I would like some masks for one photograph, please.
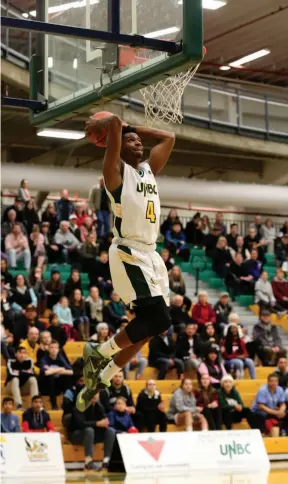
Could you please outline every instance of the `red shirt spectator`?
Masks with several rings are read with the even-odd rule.
[[[199,293],[198,302],[193,308],[192,313],[192,318],[198,325],[203,327],[206,323],[211,323],[215,324],[216,320],[216,315],[212,307],[208,302],[208,296],[206,291],[203,291]]]
[[[282,305],[284,309],[288,309],[288,282],[284,277],[284,271],[280,268],[278,269],[277,270],[277,274],[271,284],[272,284],[273,293],[277,302],[281,305]]]

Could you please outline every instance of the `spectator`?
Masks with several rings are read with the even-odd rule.
[[[147,359],[142,356],[142,354],[141,349],[123,368],[124,376],[126,379],[128,371],[132,371],[136,369],[136,379],[139,380],[141,379],[145,369],[147,365]]]
[[[211,383],[214,388],[219,388],[221,380],[227,373],[224,366],[220,360],[220,349],[218,345],[213,342],[207,349],[207,356],[203,358],[203,360],[198,369],[199,374],[201,379],[201,375],[205,374],[209,374]]]
[[[104,183],[104,179],[102,177],[100,180],[100,186],[98,198],[96,206],[97,226],[97,233],[98,237],[105,237],[109,233],[110,227],[110,204],[108,196],[105,189]]]
[[[14,280],[14,279],[11,273],[9,273],[6,259],[2,258],[1,259],[1,286],[4,284],[5,287],[9,289],[10,289],[13,284]]]
[[[259,279],[261,272],[261,264],[259,260],[258,262],[258,253],[257,249],[252,249],[250,255],[251,253],[251,258],[243,263],[245,264],[248,271],[248,274],[252,276],[253,280],[256,281]]]
[[[5,287],[1,286],[1,312],[3,316],[3,324],[5,328],[11,332],[14,332],[14,313],[11,306],[11,299],[9,296],[8,291]]]
[[[288,271],[288,234],[284,234],[283,237],[279,238],[275,241],[275,251],[276,263],[278,267],[282,267],[283,271],[287,273]]]
[[[39,347],[37,353],[37,364],[40,369],[41,365],[41,359],[49,355],[49,347],[52,341],[51,333],[47,330],[40,332],[39,345]]]
[[[2,401],[2,406],[3,410],[1,413],[1,433],[14,433],[21,432],[19,420],[18,416],[12,413],[14,408],[14,401],[12,397],[4,397]]]
[[[46,286],[47,303],[47,307],[50,309],[56,304],[57,304],[61,297],[63,296],[64,292],[64,286],[60,278],[60,271],[58,267],[59,266],[53,266],[51,269],[51,277],[49,281],[47,281]]]
[[[14,335],[16,344],[19,344],[20,341],[27,338],[28,332],[30,327],[36,327],[40,332],[45,330],[45,326],[43,322],[39,321],[37,317],[37,313],[35,307],[30,303],[23,311],[22,317],[18,320],[16,325],[15,323]]]
[[[263,245],[262,240],[257,234],[256,228],[252,227],[249,230],[248,234],[244,239],[244,247],[248,249],[250,253],[251,253],[253,249],[257,249],[257,259],[262,261],[264,256],[264,251],[262,245]]]
[[[30,235],[30,247],[33,263],[35,265],[42,268],[46,260],[46,252],[44,235],[41,233],[38,225],[34,225],[32,231]]]
[[[13,345],[14,339],[14,335],[7,330],[5,328],[3,324],[4,318],[2,311],[1,314],[1,354],[6,361],[9,359],[14,357],[14,349],[12,343]]]
[[[127,406],[125,398],[121,397],[117,397],[114,409],[109,412],[108,417],[109,423],[109,427],[113,429],[118,433],[136,433],[139,431],[135,427],[130,414],[127,410]]]
[[[62,191],[62,195],[60,199],[55,202],[55,206],[57,215],[58,222],[60,222],[69,220],[70,215],[75,211],[73,203],[69,200],[68,195],[68,191],[69,190],[65,189]]]
[[[179,359],[184,361],[185,367],[185,371],[197,370],[200,365],[199,359],[201,350],[200,345],[199,336],[196,334],[197,330],[197,324],[192,322],[188,323],[184,332],[178,335],[176,346],[176,357]]]
[[[274,226],[273,225],[273,220],[270,218],[268,218],[263,226],[263,237],[262,242],[266,248],[267,249],[267,253],[274,254],[274,242],[276,238],[276,230]]]
[[[15,286],[12,290],[12,294],[11,298],[12,306],[13,310],[17,312],[22,312],[24,308],[31,304],[36,308],[38,303],[34,290],[28,286],[27,282],[22,274],[17,274],[15,278]]]
[[[103,251],[100,254],[99,260],[97,262],[94,268],[89,271],[89,276],[90,284],[98,287],[99,289],[100,295],[102,298],[109,297],[112,290],[113,289],[111,280],[111,276],[108,257],[108,253]]]
[[[57,432],[51,421],[49,413],[45,411],[41,395],[34,395],[32,398],[31,407],[26,410],[23,414],[22,419],[22,428],[23,432],[38,432],[36,433],[45,432]]]
[[[211,384],[210,380],[210,376],[207,374],[203,374],[200,379],[199,386],[199,390],[195,391],[195,396],[196,400],[197,410],[202,413],[208,423],[209,430],[221,430],[222,420],[221,414],[221,410],[219,404],[219,398],[217,390],[215,390]]]
[[[192,319],[196,322],[198,326],[201,331],[206,324],[211,323],[216,324],[216,316],[214,311],[212,307],[208,302],[208,293],[205,291],[200,291],[198,297],[198,303],[195,304],[192,310]]]
[[[176,223],[176,224],[180,224],[182,229],[182,225],[179,218],[176,210],[171,209],[169,213],[167,218],[165,219],[160,228],[160,231],[163,236],[166,236],[166,233],[171,230],[173,225]]]
[[[216,315],[216,328],[219,333],[222,333],[224,328],[228,323],[228,319],[229,315],[233,310],[233,308],[229,303],[229,293],[227,292],[222,292],[219,299],[213,308]]]
[[[204,236],[202,230],[202,223],[200,213],[198,212],[193,216],[192,220],[188,222],[185,228],[185,232],[186,242],[192,244],[196,246],[202,245]]]
[[[175,255],[179,255],[184,261],[188,262],[190,255],[190,251],[186,244],[185,235],[183,231],[182,232],[182,227],[180,223],[174,223],[171,229],[166,232],[165,237],[165,242],[171,254]]]
[[[214,226],[214,230],[215,230],[220,234],[218,235],[226,236],[227,230],[226,226],[223,222],[223,213],[221,212],[216,213],[216,214]]]
[[[259,389],[252,406],[252,411],[256,417],[257,421],[257,426],[260,430],[262,434],[268,433],[268,436],[279,437],[281,428],[286,434],[288,431],[288,414],[286,413],[287,409],[285,402],[285,394],[283,388],[280,387],[278,377],[276,374],[272,373],[267,377],[267,384],[264,385]]]
[[[272,284],[273,293],[277,303],[281,308],[283,310],[288,310],[288,281],[284,277],[284,271],[280,268],[278,268],[276,273],[276,277],[273,279]]]
[[[220,346],[220,334],[219,336],[216,332],[215,326],[211,323],[207,323],[200,334],[199,342],[200,346],[200,350],[201,356],[205,356],[207,355],[207,351],[210,347],[212,343],[214,343],[219,346]]]
[[[170,255],[169,250],[164,248],[161,252],[161,257],[165,264],[166,268],[168,272],[173,268],[174,264],[174,259],[170,258]]]
[[[22,179],[20,183],[20,185],[17,192],[17,197],[19,200],[20,198],[23,203],[27,203],[31,198],[30,191],[29,193],[28,186],[28,182],[26,179]]]
[[[49,324],[48,331],[50,332],[51,336],[52,339],[57,341],[58,342],[61,349],[64,347],[67,341],[67,338],[65,330],[62,326],[57,315],[58,314],[52,313],[49,316],[49,320],[50,326]]]
[[[228,247],[235,251],[236,253],[237,249],[237,238],[239,235],[239,228],[238,224],[234,223],[230,225],[230,232],[227,236],[226,238]]]
[[[284,235],[288,235],[288,220],[286,220],[283,225],[281,229],[280,230],[280,237],[282,237]]]
[[[159,369],[158,379],[163,380],[169,370],[176,368],[178,376],[178,378],[181,378],[184,372],[184,362],[176,357],[175,359],[176,349],[176,345],[173,340],[171,336],[168,336],[168,330],[160,335],[157,336],[151,339],[149,345],[149,366]]]
[[[159,432],[167,432],[167,418],[164,409],[164,403],[160,394],[153,379],[149,379],[146,383],[146,388],[141,391],[138,396],[136,408],[139,413],[142,417],[142,424],[144,429],[148,432],[155,432],[157,424],[159,427]]]
[[[35,267],[31,269],[29,277],[29,283],[35,294],[38,302],[38,306],[40,314],[43,314],[46,308],[46,300],[47,298],[46,293],[46,289],[43,274],[42,268],[40,267]]]
[[[53,308],[53,312],[58,316],[59,320],[60,323],[65,330],[68,340],[72,340],[74,335],[73,328],[73,321],[72,314],[67,297],[63,296],[62,296],[59,301]]]
[[[8,211],[7,216],[7,221],[2,223],[1,232],[2,230],[2,234],[3,240],[9,234],[13,231],[14,225],[18,223],[21,228],[24,235],[26,235],[26,229],[22,222],[17,222],[17,216],[16,211],[12,208]]]
[[[44,245],[47,256],[48,259],[50,263],[55,263],[57,260],[60,253],[59,247],[55,244],[53,244],[53,237],[51,233],[50,234],[49,223],[44,221],[41,225],[41,234],[43,235],[44,239]]]
[[[52,409],[56,410],[58,409],[56,397],[68,388],[72,386],[72,378],[73,372],[72,368],[59,352],[59,343],[53,339],[49,346],[49,351],[48,355],[43,357],[40,361],[42,378],[41,385],[43,389],[43,394],[49,394],[52,407]]]
[[[184,304],[184,300],[183,296],[179,295],[175,295],[177,296],[172,297],[170,310],[171,322],[175,333],[181,333],[185,331],[186,325],[192,322],[192,320],[188,313],[188,311],[185,305]]]
[[[77,220],[77,226],[80,228],[84,222],[87,216],[86,208],[84,203],[80,201],[75,204],[75,213]]]
[[[90,233],[87,236],[85,241],[82,246],[80,250],[82,267],[82,271],[86,273],[88,273],[91,269],[91,267],[96,267],[96,257],[98,256],[99,252],[99,245],[96,241],[96,234]]]
[[[9,359],[7,362],[7,374],[5,386],[5,393],[12,395],[15,401],[17,410],[22,409],[22,399],[21,394],[23,395],[28,393],[32,397],[38,393],[38,385],[37,380],[34,374],[33,367],[33,363],[31,359],[27,357],[26,349],[20,346],[16,348],[15,355],[15,359]]]
[[[80,230],[80,229],[77,222],[77,215],[74,213],[72,213],[69,217],[69,231],[78,239],[79,243],[81,239]]]
[[[278,305],[276,300],[274,296],[272,286],[268,279],[268,273],[265,271],[263,271],[260,276],[259,280],[255,283],[255,303],[259,305],[260,312],[264,309],[268,309],[269,311],[277,313],[282,310],[282,306]]]
[[[90,338],[90,326],[89,319],[85,312],[85,303],[80,289],[74,289],[73,295],[71,301],[70,306],[72,314],[74,328],[80,333],[81,339],[85,341]]]
[[[204,215],[201,220],[201,231],[204,237],[203,238],[203,242],[205,241],[205,237],[210,233],[210,221],[208,216]]]
[[[112,241],[114,237],[114,236],[113,232],[109,232],[107,236],[101,239],[100,238],[99,253],[103,252],[108,252],[111,245]]]
[[[263,228],[263,224],[261,215],[256,214],[254,218],[254,222],[249,226],[253,228],[256,230],[256,234],[260,241],[263,237],[264,233]]]
[[[53,202],[49,202],[45,210],[42,215],[42,222],[45,223],[49,223],[49,227],[51,236],[54,236],[58,228],[59,224],[57,218],[57,216],[54,203]]]
[[[37,360],[37,355],[39,348],[39,343],[38,345],[39,337],[39,330],[35,327],[29,327],[28,331],[27,338],[21,342],[21,348],[25,348],[27,355],[32,361],[34,366],[33,367],[35,375],[39,375],[40,371],[39,367],[36,366]]]
[[[213,269],[221,278],[225,278],[228,273],[230,265],[232,261],[230,253],[227,246],[227,242],[226,238],[222,236],[223,237],[219,237],[214,253],[212,254],[213,264]]]
[[[99,289],[96,287],[91,287],[89,293],[89,295],[86,299],[85,304],[85,310],[90,322],[90,326],[94,329],[92,330],[95,331],[95,328],[98,323],[103,322],[103,308],[104,306],[103,301],[101,297],[99,297]]]
[[[228,371],[235,370],[237,378],[244,378],[244,368],[248,368],[250,375],[251,379],[256,379],[256,373],[254,363],[254,361],[248,357],[248,354],[245,343],[242,337],[242,332],[240,327],[237,324],[231,323],[227,326],[227,332],[225,337],[223,341],[223,345],[224,349],[223,356],[225,360],[225,364],[228,370]]]
[[[96,333],[90,338],[92,339],[90,340],[97,341],[97,343],[101,344],[108,340],[109,338],[109,327],[107,323],[103,322],[102,323],[98,323],[96,327]]]
[[[285,400],[287,404],[288,402],[288,375],[287,358],[283,357],[280,357],[277,362],[277,366],[274,373],[278,376],[279,382],[279,386],[284,389],[285,395]]]
[[[79,289],[82,293],[82,283],[80,275],[80,272],[76,269],[72,269],[71,273],[69,277],[66,282],[64,290],[64,294],[67,298],[71,298],[75,290],[75,289]]]
[[[8,221],[8,213],[12,208],[16,213],[16,222],[21,223],[23,222],[23,204],[22,200],[18,197],[16,197],[13,205],[7,207],[3,214],[2,219],[2,221],[3,223]]]
[[[191,432],[195,424],[200,426],[200,430],[208,430],[208,424],[203,414],[198,412],[196,405],[196,400],[194,395],[193,390],[192,380],[188,378],[184,378],[181,383],[181,386],[173,394],[171,399],[167,416],[169,420],[176,424],[176,426],[181,426],[185,425],[185,430]]]
[[[235,259],[235,255],[239,253],[242,255],[244,261],[245,260],[250,259],[250,252],[244,245],[244,240],[243,236],[239,235],[236,237],[235,248],[233,248],[229,247],[230,253],[233,260]]]
[[[96,238],[97,236],[95,227],[94,222],[92,218],[86,215],[84,221],[81,225],[80,230],[80,238],[81,242],[85,242],[88,235],[91,234]]]
[[[28,235],[30,235],[32,231],[34,225],[38,225],[39,226],[40,221],[35,206],[34,202],[31,198],[30,200],[26,202],[24,207],[23,214],[23,221],[27,231]]]
[[[254,289],[255,283],[252,275],[250,275],[246,263],[243,263],[243,258],[241,254],[237,253],[234,258],[233,262],[230,265],[228,273],[226,279],[226,283],[229,288],[232,292],[234,297],[239,294],[254,294]]]
[[[84,445],[85,461],[84,469],[98,471],[101,469],[107,469],[111,458],[116,436],[116,431],[109,426],[109,422],[102,404],[99,400],[99,394],[96,394],[92,401],[92,405],[83,413],[79,412],[76,408],[73,408],[71,421],[69,425],[68,437],[70,442],[74,445]],[[94,451],[94,444],[104,442],[104,458],[102,466],[93,461]]]
[[[239,423],[245,418],[252,429],[257,428],[255,418],[253,414],[250,409],[244,406],[243,402],[239,393],[234,386],[234,378],[230,375],[225,375],[221,380],[221,386],[219,392],[219,402],[222,413],[222,419],[225,426],[227,430],[231,430],[233,423]]]
[[[24,263],[25,270],[29,271],[31,263],[31,255],[30,251],[27,237],[23,233],[21,227],[18,223],[15,223],[11,233],[5,237],[5,250],[8,257],[9,265],[12,269],[16,269],[18,261],[23,261]]]
[[[56,232],[54,238],[54,242],[60,249],[62,258],[64,263],[69,263],[70,259],[74,261],[77,256],[80,246],[80,242],[75,236],[69,229],[69,222],[65,221],[61,221],[60,227]]]
[[[103,313],[104,317],[113,333],[115,333],[119,327],[122,321],[128,321],[128,318],[126,314],[126,308],[124,304],[120,299],[120,297],[117,292],[112,290],[109,303],[105,305]]]
[[[169,284],[170,290],[176,294],[178,294],[184,296],[186,291],[185,284],[182,274],[182,272],[179,266],[174,265],[169,274]]]
[[[261,349],[263,357],[261,357],[263,366],[267,366],[274,365],[280,356],[286,356],[286,350],[281,347],[281,342],[282,343],[278,327],[272,323],[271,318],[271,314],[269,310],[264,309],[261,314],[259,323],[256,324],[253,329],[253,340],[258,344]]]

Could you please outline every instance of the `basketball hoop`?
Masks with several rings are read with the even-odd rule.
[[[197,71],[200,65],[200,63],[196,66],[191,67],[188,71],[179,73],[174,76],[168,77],[154,84],[140,90],[144,102],[145,112],[146,124],[152,126],[157,121],[168,124],[173,123],[182,124],[183,116],[181,110],[181,103],[184,92],[185,89]],[[207,48],[203,47],[203,57],[205,56]]]

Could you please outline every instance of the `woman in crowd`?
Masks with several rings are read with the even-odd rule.
[[[203,358],[203,360],[198,369],[199,376],[206,374],[210,375],[210,382],[214,388],[219,388],[222,377],[226,375],[227,373],[224,366],[220,360],[220,350],[219,346],[214,343],[213,342],[207,350],[207,356]]]
[[[161,257],[165,264],[166,268],[168,272],[173,268],[174,264],[174,259],[172,258],[170,258],[170,254],[168,249],[164,248],[161,252]]]
[[[264,244],[266,247],[267,253],[274,254],[274,244],[276,237],[276,230],[273,224],[273,219],[269,218],[264,222],[266,223],[262,226],[263,234],[263,240]]]
[[[49,325],[50,323],[48,330],[51,334],[52,339],[58,341],[60,348],[62,349],[65,345],[67,341],[67,336],[65,330],[60,323],[58,316],[54,313],[49,314]]]
[[[1,260],[1,284],[9,288],[13,285],[14,279],[12,275],[12,274],[9,273],[8,268],[7,260],[6,259],[2,257]]]
[[[82,245],[80,249],[81,260],[82,268],[82,272],[89,273],[90,270],[91,272],[91,267],[96,269],[96,263],[97,265],[96,258],[99,253],[99,243],[97,243],[97,234],[95,230],[95,233],[90,233],[86,236],[86,240],[85,241]]]
[[[126,314],[126,308],[124,304],[121,300],[117,292],[113,290],[110,296],[110,301],[104,308],[104,313],[103,311],[104,318],[107,322],[111,330],[115,333],[119,327],[122,321],[128,321],[128,318]]]
[[[43,267],[43,266],[46,261],[46,254],[45,241],[44,236],[40,231],[39,225],[33,225],[33,227],[32,231],[30,235],[30,248],[32,259],[32,264],[37,266],[39,267]]]
[[[166,432],[167,428],[167,418],[164,409],[164,403],[162,399],[161,395],[157,388],[154,380],[151,379],[146,382],[146,388],[141,391],[138,396],[137,401],[136,410],[142,417],[142,423],[141,427],[145,429],[148,432],[155,432],[157,424],[159,426],[159,432]]]
[[[167,232],[167,231],[172,229],[173,224],[178,223],[182,226],[182,225],[179,218],[177,214],[177,211],[173,209],[171,209],[169,213],[167,218],[165,219],[160,228],[160,230],[161,234],[165,236]]]
[[[219,404],[219,398],[217,390],[211,385],[210,378],[209,374],[203,374],[200,379],[199,385],[199,389],[195,393],[197,409],[202,412],[208,423],[209,430],[221,430],[222,420],[221,416],[221,412]]]
[[[51,333],[47,330],[48,331],[43,331],[40,333],[39,340],[39,348],[37,352],[37,360],[36,367],[37,365],[40,369],[40,363],[43,357],[48,355],[49,351],[49,346],[52,340]]]
[[[28,182],[26,179],[22,179],[19,186],[16,197],[22,200],[23,203],[27,203],[31,198],[30,191],[29,193],[28,186]]]
[[[85,341],[90,338],[90,326],[89,319],[86,314],[85,309],[85,303],[80,289],[75,289],[72,296],[70,303],[71,313],[72,311],[73,322],[74,328],[80,333],[81,339]]]
[[[83,202],[77,202],[75,205],[75,213],[77,220],[77,224],[79,228],[81,227],[85,220],[87,216],[87,213],[85,205]]]
[[[170,401],[169,409],[167,414],[168,420],[176,424],[176,426],[185,426],[185,430],[191,432],[195,426],[199,425],[201,430],[208,430],[208,424],[203,414],[197,411],[196,400],[194,395],[193,390],[192,380],[188,378],[184,378],[181,383],[181,386],[174,392]]]
[[[169,274],[169,287],[172,292],[179,295],[183,295],[184,299],[184,305],[186,308],[187,312],[190,310],[192,302],[189,298],[185,295],[186,291],[185,283],[183,277],[182,272],[179,266],[173,266]]]
[[[224,349],[223,356],[227,370],[230,371],[235,370],[237,378],[244,378],[244,368],[248,368],[250,375],[251,379],[256,379],[256,373],[255,368],[254,361],[248,357],[248,354],[245,343],[242,337],[242,332],[241,328],[237,324],[231,323],[227,327],[227,332],[225,337],[223,341],[223,345]]]
[[[30,200],[25,203],[25,206],[23,212],[23,221],[26,228],[28,234],[31,234],[34,225],[39,225],[40,222],[39,217],[36,210],[34,202],[31,198]]]
[[[31,303],[36,309],[38,304],[37,298],[33,289],[29,287],[29,286],[22,273],[15,276],[15,287],[12,288],[12,294],[11,298],[12,308],[16,313],[20,313]]]
[[[79,289],[82,293],[82,283],[79,270],[75,269],[72,269],[71,273],[65,284],[64,293],[64,295],[68,298],[70,298],[75,290],[75,289]]]
[[[53,202],[49,202],[45,210],[42,215],[42,222],[47,223],[49,223],[50,233],[52,237],[54,236],[58,228],[59,224],[57,218],[57,216],[55,206]]]
[[[225,278],[228,272],[231,261],[232,263],[232,259],[230,253],[230,252],[227,247],[227,241],[225,237],[221,236],[218,240],[216,247],[212,255],[213,263],[213,269],[221,278]]]
[[[38,301],[38,305],[39,313],[43,314],[46,308],[46,300],[47,300],[45,283],[44,281],[42,268],[40,267],[32,267],[30,273],[29,278],[29,282],[31,287],[34,291]]]
[[[244,406],[243,402],[239,393],[234,386],[234,378],[230,375],[225,375],[221,380],[221,387],[219,391],[219,402],[222,414],[222,419],[225,426],[227,430],[232,430],[232,423],[240,423],[245,417],[247,421],[251,428],[257,428],[255,418],[251,410]]]
[[[47,306],[50,310],[56,304],[57,304],[59,300],[62,296],[64,292],[64,286],[60,278],[60,272],[57,266],[53,266],[51,270],[51,278],[46,284]]]
[[[248,249],[244,247],[244,240],[243,236],[239,235],[238,235],[235,242],[236,244],[236,250],[235,250],[231,247],[229,247],[229,249],[232,259],[234,260],[236,253],[240,253],[242,256],[244,261],[248,259],[250,259],[250,253]]]
[[[213,343],[219,346],[220,346],[220,337],[216,332],[215,325],[211,323],[207,323],[200,334],[199,342],[201,350],[201,354],[204,356],[207,355],[207,351]]]
[[[95,341],[100,344],[104,343],[105,342],[109,339],[109,327],[107,323],[103,322],[102,323],[98,323],[96,327],[96,332],[91,338],[91,340]]]
[[[210,231],[210,221],[208,216],[204,215],[201,220],[201,231],[204,237],[208,235],[209,235]]]
[[[88,234],[93,234],[95,237],[95,241],[97,237],[97,235],[95,225],[92,218],[87,216],[86,217],[83,223],[80,227],[80,239],[83,244],[86,240]]]
[[[267,309],[274,313],[280,312],[283,310],[281,306],[277,302],[274,295],[271,283],[269,281],[267,272],[263,271],[255,285],[255,303],[259,305],[260,311]]]
[[[90,322],[90,325],[93,329],[93,334],[95,331],[95,327],[99,324],[97,323],[103,322],[103,308],[104,306],[103,301],[99,295],[99,290],[96,286],[92,286],[89,291],[89,295],[86,299],[85,304],[85,310]]]

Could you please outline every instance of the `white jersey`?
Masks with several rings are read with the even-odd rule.
[[[110,192],[106,189],[108,195],[111,202],[112,209],[115,216],[115,220],[113,232],[114,236],[148,245],[155,245],[158,236],[160,217],[160,202],[156,180],[151,170],[149,163],[143,161],[137,170],[124,162],[124,168],[122,184],[114,191]]]

